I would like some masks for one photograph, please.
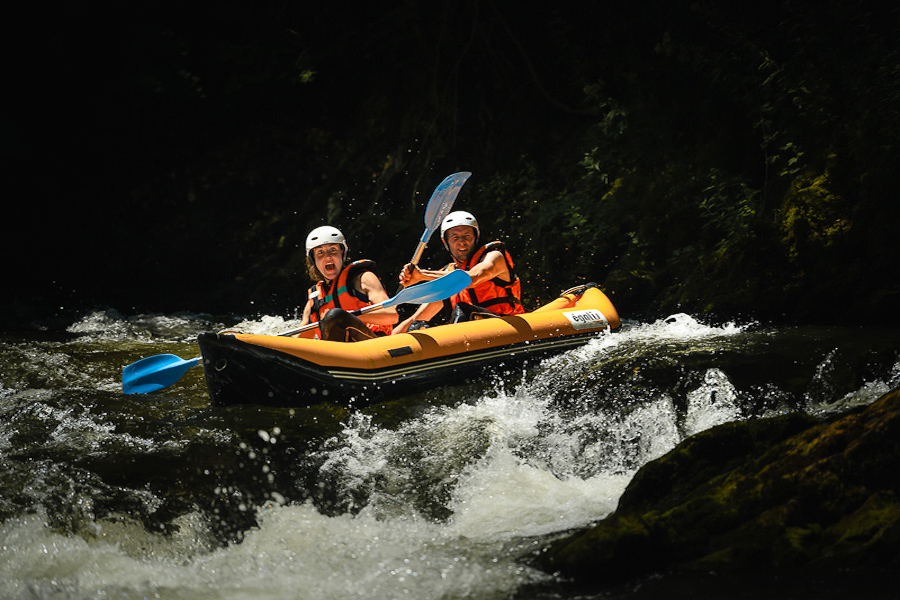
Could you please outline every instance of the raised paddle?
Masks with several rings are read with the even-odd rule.
[[[124,394],[143,394],[163,389],[177,382],[186,371],[200,363],[201,357],[190,359],[183,359],[175,355],[165,354],[145,358],[123,368],[122,385]],[[465,271],[455,270],[437,279],[406,288],[390,299],[350,312],[358,316],[382,308],[387,308],[406,303],[415,304],[425,304],[443,300],[463,290],[471,284],[471,278]],[[279,334],[281,336],[289,336],[318,327],[319,323],[311,323],[305,326]]]
[[[431,237],[443,220],[449,213],[461,188],[470,176],[472,172],[459,172],[445,178],[435,189],[427,205],[424,218],[425,230],[409,263],[417,265]]]

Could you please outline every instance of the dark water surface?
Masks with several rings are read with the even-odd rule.
[[[875,596],[880,573],[779,573],[655,578],[602,590],[578,590],[526,565],[528,557],[554,536],[608,516],[638,467],[670,450],[685,437],[724,422],[795,411],[824,416],[869,403],[900,384],[900,331],[841,327],[770,328],[754,324],[707,325],[685,314],[649,323],[626,322],[621,330],[531,367],[353,412],[326,405],[301,409],[209,406],[201,368],[192,369],[176,385],[149,396],[121,394],[121,368],[154,353],[196,357],[195,335],[236,324],[197,315],[121,315],[112,311],[88,314],[60,330],[1,335],[0,348],[0,598],[418,598],[498,598],[817,597]],[[294,325],[267,316],[237,325],[244,331],[279,333]]]

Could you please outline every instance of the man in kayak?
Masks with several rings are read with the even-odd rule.
[[[374,262],[369,260],[349,261],[349,247],[343,234],[336,228],[324,225],[310,232],[306,240],[306,261],[310,278],[316,282],[309,290],[308,301],[304,309],[301,324],[320,322],[320,327],[298,336],[340,341],[359,341],[389,334],[399,318],[397,311],[392,307],[375,310],[357,317],[347,312],[381,302],[390,300],[377,273]]]
[[[472,285],[450,298],[453,309],[451,319],[453,323],[467,320],[525,313],[521,300],[521,282],[515,273],[512,258],[501,242],[493,242],[479,247],[480,228],[474,216],[466,211],[455,211],[446,216],[441,225],[441,239],[454,261],[438,271],[422,269],[408,263],[399,274],[400,285],[407,286],[424,281],[436,279],[454,269],[463,269],[472,277]],[[393,329],[394,334],[418,328],[439,313],[443,305],[441,301],[420,306],[414,314]]]

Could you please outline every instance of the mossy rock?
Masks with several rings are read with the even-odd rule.
[[[686,570],[849,565],[897,565],[900,558],[900,390],[893,391],[863,410],[856,410],[823,423],[799,414],[722,425],[687,439],[668,454],[640,469],[622,497],[616,512],[595,526],[554,542],[536,559],[539,567],[584,582],[608,582],[664,570]]]

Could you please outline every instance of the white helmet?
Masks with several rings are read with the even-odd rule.
[[[480,235],[480,231],[478,223],[476,219],[471,213],[464,211],[454,211],[445,217],[441,225],[441,238],[446,248],[449,250],[444,233],[449,229],[458,226],[464,225],[473,227],[475,230],[475,241],[477,242]]]
[[[307,256],[315,248],[324,244],[339,244],[343,247],[345,258],[349,251],[349,247],[343,234],[337,228],[329,226],[322,226],[311,231],[306,238],[306,248]]]

